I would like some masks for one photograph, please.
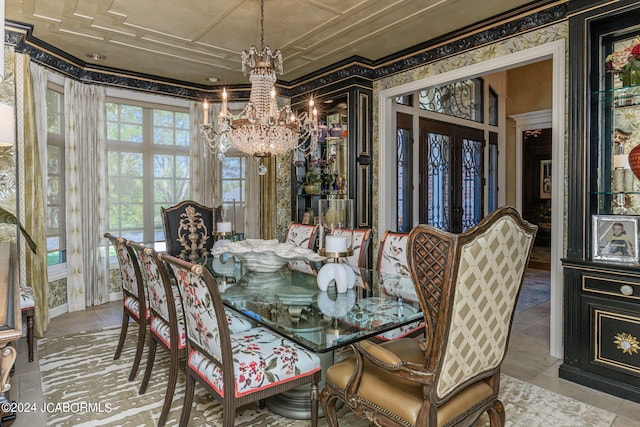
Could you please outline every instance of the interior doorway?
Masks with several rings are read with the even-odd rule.
[[[551,225],[552,213],[551,205],[552,190],[552,133],[550,128],[534,129],[523,131],[523,154],[522,163],[523,167],[522,180],[522,217],[531,223],[539,225],[533,250],[529,264],[530,268],[550,270],[551,237],[552,233]]]
[[[395,141],[394,104],[397,97],[429,87],[441,85],[456,81],[477,77],[548,59],[552,59],[552,103],[551,118],[552,146],[552,160],[551,164],[552,176],[564,177],[565,139],[564,111],[565,99],[565,40],[558,40],[553,42],[465,67],[463,67],[380,91],[378,99],[379,122],[378,131],[379,148],[378,163],[378,171],[395,172]],[[563,314],[562,299],[563,295],[560,259],[563,251],[564,219],[564,196],[563,179],[554,179],[551,183],[554,196],[551,200],[552,215],[551,222],[551,268],[550,355],[562,358],[562,320]],[[394,227],[396,219],[396,195],[395,182],[379,178],[378,185],[379,210],[378,221],[378,232]],[[505,166],[498,173],[498,186],[505,189],[506,179]],[[498,150],[503,153],[508,153],[503,141],[499,141]],[[498,196],[498,205],[505,204],[505,197],[503,193]],[[516,164],[517,174],[521,174],[522,170]],[[520,176],[515,180],[521,182]],[[508,167],[514,167],[510,162]],[[522,206],[516,206],[520,211]],[[516,197],[517,204],[520,198]]]

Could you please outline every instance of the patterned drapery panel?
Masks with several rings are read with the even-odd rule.
[[[108,301],[108,270],[107,241],[101,236],[108,228],[108,201],[106,131],[106,109],[105,88],[93,85],[85,85],[69,79],[65,79],[65,124],[66,144],[65,148],[66,168],[66,197],[67,287],[69,312],[85,309],[88,305],[98,305]]]
[[[36,132],[34,97],[31,74],[29,69],[30,57],[24,54],[16,54],[14,72],[16,87],[16,131],[18,148],[24,163],[24,167],[20,169],[20,183],[18,217],[33,238],[40,254],[36,255],[28,250],[21,250],[26,262],[25,281],[20,283],[32,287],[36,305],[34,331],[37,336],[42,336],[46,330],[48,323],[48,289],[46,256],[41,255],[46,253],[45,207],[40,164],[40,157]]]
[[[35,100],[46,99],[47,85],[47,71],[42,67],[34,63],[29,63],[29,70],[31,75],[30,79],[32,83],[32,92],[25,91],[25,99],[29,94],[31,99],[27,99],[26,103],[33,106],[32,120],[25,120],[25,124],[33,122],[33,131],[36,136],[32,147],[27,148],[31,144],[25,144],[25,152],[30,151],[34,156],[25,156],[25,169],[38,171],[40,176],[40,184],[35,181],[36,177],[32,176],[32,191],[35,190],[34,199],[30,208],[33,213],[28,215],[39,219],[40,229],[36,233],[40,257],[39,266],[31,272],[32,276],[37,275],[38,279],[28,283],[33,289],[36,303],[35,308],[35,316],[34,331],[36,336],[42,337],[47,328],[49,321],[49,289],[46,259],[46,222],[45,218],[46,212],[46,196],[45,192],[47,180],[47,105],[43,102],[35,102]],[[27,163],[30,158],[31,164]]]

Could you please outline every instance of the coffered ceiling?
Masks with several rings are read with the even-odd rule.
[[[240,53],[252,45],[260,46],[260,0],[5,0],[7,19],[33,25],[34,37],[89,64],[93,64],[202,85],[212,84],[206,78],[213,77],[219,79],[218,84],[247,84],[247,78],[241,72]],[[528,4],[530,0],[265,0],[264,34],[265,44],[281,49],[284,60],[284,73],[279,80],[291,81],[355,55],[371,61],[377,61],[418,44]],[[104,55],[106,59],[98,61],[86,55],[94,53]]]

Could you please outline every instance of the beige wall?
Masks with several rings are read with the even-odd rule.
[[[543,61],[512,69],[507,71],[507,85],[506,112],[507,118],[512,115],[550,109],[552,108],[552,60]],[[506,127],[506,150],[505,157],[507,165],[516,165],[515,155],[516,149],[515,145],[516,141],[515,120],[508,118]],[[516,167],[507,167],[505,191],[506,204],[516,206],[516,185],[522,185],[516,182]]]

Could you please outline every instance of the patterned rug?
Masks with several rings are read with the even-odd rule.
[[[520,312],[547,301],[550,299],[550,272],[548,271],[528,268],[526,272],[522,287],[516,307],[516,312]]]
[[[155,426],[162,404],[168,370],[168,358],[159,352],[147,392],[143,395],[137,394],[146,361],[146,350],[136,381],[127,381],[134,353],[135,335],[130,329],[122,356],[119,361],[112,361],[120,328],[107,328],[65,337],[39,339],[38,344],[43,394],[50,410],[47,426],[91,427],[98,426]],[[503,374],[500,396],[505,406],[508,426],[572,426],[609,427],[616,415],[507,376]],[[235,425],[239,427],[258,426],[309,426],[309,421],[293,420],[271,413],[268,409],[260,410],[257,404],[251,404],[237,410]],[[191,412],[190,426],[222,426],[222,407],[200,386],[196,386],[195,404]],[[181,372],[171,411],[166,426],[177,426],[181,412],[185,377]],[[340,412],[341,425],[347,427],[365,427],[371,424],[357,418],[344,407]],[[481,418],[476,426],[488,425],[488,421]],[[327,425],[322,418],[319,425]]]

